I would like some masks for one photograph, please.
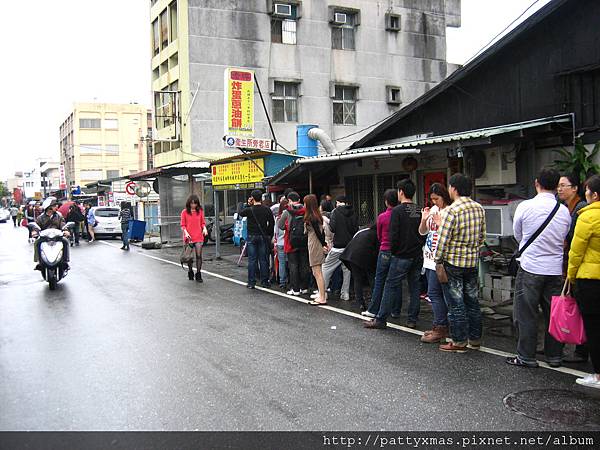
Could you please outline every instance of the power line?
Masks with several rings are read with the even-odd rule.
[[[536,4],[541,0],[536,0],[532,3],[516,18],[501,31],[497,34],[487,43],[482,47],[470,58],[463,64],[466,65],[474,59],[484,50],[500,36],[504,33],[516,22],[522,17]]]

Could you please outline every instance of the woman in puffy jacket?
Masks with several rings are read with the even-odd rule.
[[[595,373],[576,380],[577,384],[600,389],[600,175],[595,175],[587,180],[585,194],[588,205],[580,210],[569,252],[568,275],[569,280],[575,283],[575,296],[581,312],[588,341],[587,343]]]

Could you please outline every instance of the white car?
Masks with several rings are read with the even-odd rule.
[[[95,217],[97,224],[94,228],[94,232],[96,236],[106,236],[121,237],[122,232],[120,220],[118,218],[120,207],[92,207],[92,211]]]
[[[9,210],[4,208],[0,208],[0,223],[4,223],[10,220],[11,219],[10,212]]]

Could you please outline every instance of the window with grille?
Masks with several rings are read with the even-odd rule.
[[[159,24],[159,20],[157,19],[152,23],[153,41],[153,55],[157,55],[159,53],[160,49],[160,43]]]
[[[170,43],[177,39],[178,35],[178,31],[177,8],[177,2],[175,1],[169,5],[170,30]]]
[[[100,129],[101,127],[101,119],[88,119],[82,118],[80,119],[79,120],[79,127],[81,128],[85,128]]]
[[[107,144],[105,147],[105,152],[109,154],[119,154],[119,145],[117,144]]]
[[[296,83],[281,82],[275,81],[274,86],[274,92],[272,96],[273,110],[273,120],[276,122],[298,122],[298,84]]]
[[[119,171],[120,170],[107,170],[107,179],[110,179],[117,178],[120,176]]]
[[[297,23],[296,20],[291,20],[287,19],[283,20],[277,18],[273,18],[271,23],[272,39],[272,43],[278,43],[294,45],[296,44],[296,27]]]
[[[363,176],[345,177],[345,189],[349,204],[353,206],[358,216],[359,226],[368,226],[375,222],[376,216],[374,198],[374,177],[370,175]]]
[[[355,50],[355,23],[356,15],[349,13],[334,13],[335,20],[332,23],[332,49]]]
[[[333,120],[334,124],[347,125],[356,125],[356,93],[357,89],[354,87],[335,85],[335,94],[333,100]]]

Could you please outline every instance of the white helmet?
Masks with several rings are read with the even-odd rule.
[[[51,197],[46,198],[42,204],[42,206],[41,206],[44,211],[48,209],[50,207],[58,203],[56,197],[49,196]]]

